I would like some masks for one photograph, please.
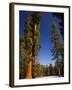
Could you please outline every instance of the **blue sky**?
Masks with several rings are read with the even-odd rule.
[[[53,43],[51,41],[51,26],[52,22],[60,22],[60,20],[58,18],[54,17],[52,13],[50,12],[42,12],[42,15],[40,23],[40,43],[41,47],[37,57],[37,61],[41,64],[52,64],[56,61],[54,60],[52,60],[52,55],[51,50],[53,46]],[[20,19],[19,23],[20,21],[19,25],[19,29],[20,37],[24,35],[24,27],[25,29],[24,25],[26,20],[26,17],[30,15],[32,12],[26,11],[20,11],[19,14],[19,21]],[[58,25],[57,25],[57,26],[58,31],[60,26]]]

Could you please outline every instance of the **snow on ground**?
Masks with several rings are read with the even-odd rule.
[[[42,77],[45,78],[56,78],[60,76],[48,76],[46,77]]]
[[[61,78],[58,76],[49,76],[45,77],[38,77],[38,79],[41,78],[47,79],[50,78]]]

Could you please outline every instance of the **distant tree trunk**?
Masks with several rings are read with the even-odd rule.
[[[59,67],[58,72],[59,72],[59,76],[61,76],[61,72]]]
[[[32,78],[36,78],[34,77],[34,73],[35,63],[35,59],[33,57],[32,68]]]

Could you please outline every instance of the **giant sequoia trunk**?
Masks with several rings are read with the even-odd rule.
[[[26,79],[32,79],[32,60],[30,60],[28,64],[26,75]]]
[[[35,43],[35,39],[34,41],[35,37],[34,39],[34,34],[36,30],[37,25],[35,23],[33,33],[33,44],[32,49],[30,49],[29,61],[27,67],[26,75],[26,79],[30,79],[34,78],[34,72],[33,67],[35,63],[34,55],[35,49],[34,51]]]
[[[27,51],[29,51],[28,56],[28,63],[26,68],[27,70],[26,69],[26,74],[25,78],[30,79],[34,78],[34,74],[33,67],[35,64],[35,56],[37,56],[39,48],[39,42],[37,41],[39,37],[39,33],[38,30],[40,29],[37,29],[38,25],[40,21],[40,17],[41,17],[39,12],[37,13],[34,12],[34,14],[33,12],[31,16],[27,18],[26,28],[25,35],[27,38],[26,39],[26,43],[27,45],[25,46],[31,46],[27,48]],[[28,40],[28,38],[29,38],[29,39]],[[31,40],[30,41],[30,39],[31,39]],[[29,43],[28,44],[28,42],[29,42]],[[31,42],[32,42],[32,43],[31,44]]]
[[[33,60],[32,53],[29,57],[29,61],[27,67],[26,75],[26,79],[32,79],[32,75],[33,69],[32,71],[33,67]]]

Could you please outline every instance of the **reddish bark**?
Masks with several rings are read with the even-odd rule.
[[[26,79],[32,79],[33,66],[33,58],[31,54],[29,57],[29,62],[27,68],[26,75]]]

